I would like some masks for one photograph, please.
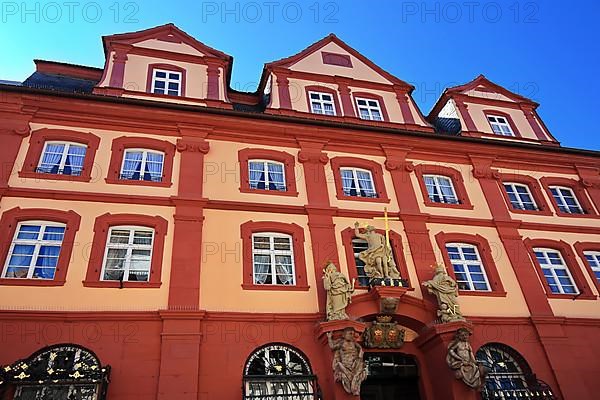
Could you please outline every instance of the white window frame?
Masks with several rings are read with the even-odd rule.
[[[359,118],[365,120],[384,121],[384,116],[382,112],[381,105],[378,99],[367,98],[361,97],[356,97],[355,100]],[[361,111],[361,108],[367,110],[370,118],[363,118]],[[373,111],[374,110],[378,111],[380,119],[374,118]],[[368,103],[371,101],[376,102],[377,106],[373,106]],[[360,105],[358,101],[365,101],[367,105]]]
[[[423,174],[423,181],[425,186],[427,190],[427,183],[425,179],[428,178],[432,178],[434,182],[434,186],[440,195],[441,201],[438,201],[432,198],[432,195],[427,191],[427,194],[431,202],[437,203],[448,204],[460,204],[460,201],[457,195],[456,189],[454,185],[453,180],[450,176],[431,174]],[[454,202],[448,201],[442,191],[440,183],[440,178],[448,180],[453,193]]]
[[[64,175],[63,171],[64,171],[65,166],[70,147],[72,146],[84,147],[86,151],[84,157],[82,164],[82,169],[78,175],[71,174],[70,176],[80,176],[83,171],[83,167],[85,162],[85,158],[87,155],[88,146],[85,144],[76,142],[60,141],[45,141],[43,149],[36,170],[37,172],[46,173],[50,173],[40,171],[48,145],[64,145],[63,151],[61,155],[61,159],[58,166],[58,171],[56,174],[60,175]]]
[[[59,254],[57,258],[57,266],[60,258],[67,227],[66,224],[57,222],[38,220],[25,220],[27,221],[22,221],[17,224],[4,265],[4,268],[2,272],[2,278],[13,279],[38,279],[52,281],[56,276],[56,266],[54,273],[54,278],[50,279],[44,278],[37,278],[33,276],[41,247],[46,245],[49,246],[60,246]],[[10,260],[13,255],[15,245],[34,245],[34,249],[26,278],[15,277],[7,277]],[[29,225],[40,226],[40,228],[37,239],[17,239],[22,225]],[[53,240],[43,240],[43,236],[47,227],[60,227],[64,228],[63,237],[60,242]],[[25,268],[25,266],[21,266],[20,268]]]
[[[144,148],[125,148],[123,152],[123,157],[119,177],[120,180],[137,181],[145,181],[143,178],[145,173],[145,169],[147,161],[148,153],[162,154],[162,164],[160,176],[160,180],[150,180],[145,182],[163,182],[165,163],[166,154],[162,151]],[[142,157],[139,176],[139,179],[135,179],[123,177],[124,170],[126,159],[127,152],[142,152]]]
[[[515,137],[516,136],[509,121],[508,117],[504,116],[491,114],[487,114],[486,116],[489,123],[491,127],[493,134],[501,136]],[[495,126],[499,131],[493,130]]]
[[[252,252],[252,266],[253,284],[263,286],[280,286],[284,287],[289,286],[294,286],[297,284],[296,275],[296,268],[294,254],[294,239],[292,235],[274,232],[257,232],[252,234],[251,240]],[[254,256],[257,255],[270,255],[270,267],[271,283],[257,283]],[[285,256],[289,256],[291,260],[291,270],[292,279],[291,283],[285,284],[277,282],[276,255]],[[290,250],[275,250],[274,245],[274,238],[284,238],[289,239],[290,246]],[[254,240],[257,236],[269,238],[269,249],[255,249],[254,244]]]
[[[540,210],[531,191],[529,185],[520,183],[512,182],[503,182],[503,186],[508,196],[509,194],[508,190],[506,186],[510,186],[512,191],[516,198],[516,202],[517,206],[511,201],[509,195],[509,201],[514,209],[519,210],[531,211],[535,211]],[[529,204],[530,203],[525,203],[521,197],[521,193],[518,192],[517,187],[525,188],[533,206],[533,209],[525,208],[525,204]]]
[[[100,277],[100,281],[111,282],[119,282],[119,280],[105,279],[105,273],[109,249],[127,249],[123,266],[122,282],[129,282],[129,273],[133,250],[150,250],[148,272],[148,278],[144,281],[138,280],[130,282],[148,282],[151,280],[153,248],[156,240],[156,234],[153,228],[143,226],[123,225],[114,225],[116,226],[111,226],[107,234],[101,273]],[[129,230],[129,238],[127,244],[121,243],[110,244],[110,240],[113,230]],[[135,230],[136,231],[152,232],[151,245],[146,245],[134,244],[133,242]]]
[[[533,248],[534,255],[542,270],[542,279],[546,280],[548,286],[553,294],[560,294],[575,295],[580,294],[579,289],[560,250],[549,248]],[[563,285],[558,278],[560,278],[556,273],[557,268],[558,269],[566,271],[567,276],[571,282],[575,292],[573,293],[564,292]],[[555,281],[555,285],[559,291],[558,293],[553,291],[547,281],[544,273],[544,269],[550,270],[550,272]],[[558,254],[562,264],[561,265],[553,264],[549,261],[548,253],[550,252]],[[537,256],[537,252],[543,253],[546,262],[542,263]]]
[[[455,274],[457,273],[454,269],[453,261],[456,261],[461,264],[466,265],[464,272],[457,272],[462,273],[466,276],[469,289],[459,289],[461,290],[479,292],[490,292],[492,291],[484,264],[479,251],[478,246],[466,243],[454,242],[445,244],[445,250],[450,260],[451,265]],[[487,288],[486,290],[479,289],[475,289],[474,282],[471,276],[471,272],[467,266],[476,265],[481,269],[485,284],[486,284]],[[464,255],[463,249],[465,248],[474,249],[477,259],[478,260],[467,260]],[[449,246],[458,248],[460,259],[458,260],[454,260],[450,257],[448,249]],[[459,282],[465,282],[463,279]],[[460,281],[456,277],[457,282]],[[477,283],[481,283],[479,280]]]
[[[248,159],[248,182],[250,189],[255,190],[270,190],[274,192],[285,192],[288,190],[286,178],[285,164],[281,162],[272,160],[262,159]],[[263,171],[265,178],[265,189],[254,188],[252,187],[251,178],[251,171],[250,167],[251,163],[263,163]],[[270,180],[268,168],[268,164],[273,164],[280,165],[282,173],[283,183],[284,190],[273,189],[269,189],[271,181]]]
[[[557,205],[560,211],[565,213],[572,214],[585,214],[585,211],[582,206],[574,190],[569,187],[561,186],[549,186],[549,189],[552,195],[553,199]],[[578,212],[572,212],[571,207],[575,207],[567,204],[564,194],[563,195],[562,190],[566,190],[569,191],[576,204],[576,208],[580,211]],[[557,191],[556,195],[552,192]],[[566,210],[562,209],[566,207]]]
[[[311,113],[323,115],[336,116],[337,112],[334,99],[334,94],[323,92],[310,91],[308,92],[310,108]],[[331,105],[334,114],[329,114],[325,112],[325,104]],[[316,112],[313,106],[313,102],[316,103],[320,103],[322,112]],[[331,100],[324,100],[323,95],[331,97]],[[311,95],[316,94],[320,99],[313,99]]]
[[[588,265],[594,274],[594,278],[600,283],[600,251],[584,251],[583,253],[585,257],[585,261]],[[591,264],[589,259],[586,257],[592,257],[595,261],[595,266]]]
[[[352,167],[340,167],[339,171],[342,187],[342,192],[347,196],[356,197],[373,198],[377,198],[378,194],[372,172],[368,169]],[[372,195],[362,196],[357,171],[363,172],[368,174],[373,190]],[[352,196],[349,194],[347,194],[346,188],[344,186],[344,180],[342,172],[344,170],[352,172],[352,176],[357,194],[356,196]],[[348,191],[352,188],[348,188]]]
[[[183,73],[179,71],[168,70],[166,69],[154,68],[152,73],[152,77],[151,94],[159,94],[161,93],[155,93],[155,84],[157,80],[165,82],[165,86],[164,91],[166,92],[161,94],[171,96],[176,96],[168,93],[171,89],[168,89],[169,83],[178,83],[177,96],[181,96],[182,90],[182,83]],[[164,79],[156,76],[156,72],[163,72],[167,75]],[[180,77],[177,80],[169,78],[169,74],[176,74]]]

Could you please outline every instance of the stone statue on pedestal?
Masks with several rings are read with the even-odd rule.
[[[466,328],[460,328],[456,333],[455,338],[449,345],[446,360],[449,367],[455,371],[455,377],[462,380],[468,386],[475,389],[480,390],[485,382],[485,368],[477,362],[473,353],[469,340],[470,333]]]
[[[455,280],[447,274],[445,267],[441,264],[436,267],[434,277],[430,280],[422,283],[423,286],[427,288],[429,293],[436,296],[438,303],[438,309],[437,314],[442,323],[464,320],[457,301],[458,291],[458,286]]]
[[[324,270],[323,280],[323,284],[327,294],[327,299],[326,312],[328,321],[335,320],[341,320],[348,319],[345,309],[351,301],[351,296],[354,291],[354,279],[351,283],[342,273],[338,271],[336,266],[331,262],[329,262]]]
[[[362,382],[366,379],[367,375],[366,367],[363,358],[363,352],[362,348],[356,341],[353,328],[345,328],[341,339],[333,340],[331,331],[327,333],[328,342],[330,347],[334,352],[334,356],[332,365],[334,376],[336,382],[341,382],[344,389],[347,393],[357,396],[360,396],[360,389]]]
[[[364,234],[360,232],[358,222],[354,224],[356,237],[367,241],[368,248],[360,253],[359,257],[365,264],[364,270],[368,277],[375,280],[377,278],[382,279],[388,278],[393,279],[400,279],[400,275],[393,257],[391,249],[386,240],[385,236],[377,232],[373,226],[367,226]]]

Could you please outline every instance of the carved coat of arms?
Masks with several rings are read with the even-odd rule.
[[[392,316],[384,315],[376,317],[376,322],[373,322],[371,326],[366,329],[364,333],[364,345],[368,348],[399,348],[404,344],[405,330],[400,328],[397,323],[392,321]]]

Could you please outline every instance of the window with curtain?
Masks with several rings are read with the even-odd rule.
[[[368,120],[382,121],[383,119],[379,101],[374,99],[356,98],[356,102],[359,113],[359,116],[361,119]]]
[[[283,163],[267,160],[248,160],[249,176],[249,184],[251,189],[286,191],[285,175]]]
[[[428,194],[429,197],[432,202],[451,204],[458,204],[460,203],[457,197],[451,178],[446,176],[436,175],[424,175],[423,177]]]
[[[340,169],[340,172],[342,180],[342,187],[344,195],[348,196],[377,198],[377,194],[375,190],[373,179],[371,171],[357,168],[349,168],[345,167]]]
[[[127,180],[139,180],[157,182],[161,182],[163,177],[164,153],[156,151],[144,149],[126,149],[124,154],[122,167],[120,175],[120,179]]]
[[[578,294],[579,290],[575,284],[572,276],[560,251],[552,249],[538,248],[533,249],[538,262],[542,270],[545,279],[552,293],[563,294]]]
[[[515,136],[513,131],[506,117],[494,115],[488,115],[487,118],[491,126],[493,133],[497,135],[506,136]]]
[[[479,291],[490,291],[490,285],[477,247],[473,245],[464,243],[446,243],[446,250],[452,265],[458,286],[460,290]]]
[[[515,183],[504,183],[503,185],[505,189],[510,201],[513,208],[517,210],[538,210],[538,208],[527,184],[523,184]]]
[[[87,146],[79,143],[63,142],[46,142],[44,145],[43,153],[36,171],[42,173],[80,176],[82,172]]]
[[[600,251],[585,251],[584,254],[586,261],[589,265],[594,274],[596,280],[600,283]]]
[[[317,92],[309,92],[309,95],[312,113],[318,114],[322,114],[336,116],[336,111],[332,94]]]
[[[555,201],[561,212],[572,214],[583,214],[585,213],[572,189],[567,187],[551,186],[549,188]]]
[[[176,96],[180,96],[181,94],[182,72],[171,71],[159,69],[154,69],[153,72],[152,89],[151,87],[152,93],[169,95]]]
[[[154,230],[150,228],[129,226],[116,226],[110,228],[108,235],[102,272],[101,276],[101,280],[110,281],[137,281],[148,282],[150,275],[152,249],[154,238]]]
[[[18,224],[6,259],[2,277],[6,278],[29,279],[46,279],[50,280],[54,278],[55,272],[66,227],[64,224],[44,221],[25,221]]]
[[[253,276],[254,284],[265,285],[295,285],[295,274],[293,252],[292,237],[286,234],[272,233],[254,233],[252,237],[253,271]]]

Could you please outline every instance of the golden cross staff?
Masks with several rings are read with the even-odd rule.
[[[389,228],[389,221],[393,220],[397,221],[401,220],[399,218],[395,217],[388,217],[387,207],[384,207],[384,216],[382,217],[375,217],[372,219],[379,220],[384,220],[385,224],[385,232],[386,244],[387,246],[386,251],[388,256],[388,260],[391,260],[392,257],[391,252],[391,248],[389,234],[390,229]]]

